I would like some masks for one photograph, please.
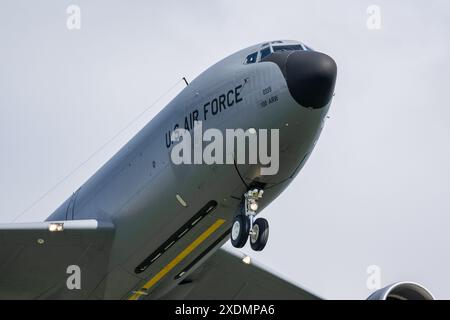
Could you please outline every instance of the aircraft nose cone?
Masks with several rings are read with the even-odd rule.
[[[316,108],[321,108],[328,104],[333,96],[337,72],[337,66],[334,60],[327,55],[319,52],[307,51],[295,51],[288,56],[286,62],[285,76],[289,90],[293,98],[301,105],[305,107]]]
[[[276,52],[266,57],[261,61],[268,61],[276,63],[281,70],[286,80],[290,93],[295,100],[302,106],[310,108],[319,108],[323,107],[329,103],[334,92],[337,72],[337,67],[335,61],[327,55],[316,51],[291,51],[289,52]]]

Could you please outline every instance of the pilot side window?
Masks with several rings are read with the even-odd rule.
[[[255,52],[247,56],[246,61],[245,59],[245,64],[248,64],[255,63],[257,59],[258,52]]]
[[[262,60],[265,57],[272,53],[271,50],[271,49],[272,48],[268,47],[261,50],[261,55],[260,59]]]

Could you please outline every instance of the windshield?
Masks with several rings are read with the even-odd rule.
[[[270,47],[267,47],[261,50],[261,54],[260,59],[262,59],[268,55],[272,53],[272,52]]]
[[[306,50],[309,51],[313,51],[313,50],[301,44],[282,44],[282,41],[275,41],[263,44],[261,50],[252,53],[247,56],[244,61],[244,64],[252,64],[261,61],[266,57],[275,52],[298,51],[302,51]]]
[[[292,51],[299,50],[303,50],[303,47],[299,44],[295,45],[289,45],[273,46],[273,51],[275,52]]]

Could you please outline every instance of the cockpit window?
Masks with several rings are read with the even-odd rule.
[[[258,52],[255,52],[251,54],[246,57],[245,64],[248,64],[255,63],[257,59]]]
[[[273,41],[273,42],[262,44],[260,51],[254,52],[248,55],[245,59],[244,64],[251,64],[262,61],[266,57],[275,52],[296,51],[313,50],[301,44],[285,44],[281,41]]]
[[[298,44],[299,45],[289,45],[273,46],[273,48],[274,52],[278,52],[289,51],[303,50],[303,48],[302,46]]]
[[[272,53],[271,48],[269,47],[267,47],[261,50],[261,54],[260,58],[261,60],[265,57]]]

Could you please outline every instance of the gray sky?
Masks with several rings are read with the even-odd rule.
[[[277,39],[299,40],[332,56],[338,63],[338,77],[335,97],[326,126],[315,150],[304,169],[287,190],[261,214],[271,222],[270,240],[264,252],[256,253],[244,248],[254,259],[325,298],[365,298],[371,293],[366,286],[368,265],[380,266],[383,285],[400,280],[412,280],[424,284],[439,298],[450,298],[448,285],[450,268],[450,160],[449,143],[450,133],[448,100],[450,8],[448,1],[244,1],[240,0],[214,1],[31,1],[5,0],[0,3],[0,177],[0,222],[42,220],[49,214],[105,162],[183,87],[180,83],[165,98],[30,211],[17,218],[21,212],[86,159],[183,76],[192,79],[212,64],[235,51],[261,41]],[[81,30],[69,31],[66,26],[68,4],[77,4],[81,9]],[[368,5],[377,4],[381,10],[381,30],[369,30],[366,25]]]

